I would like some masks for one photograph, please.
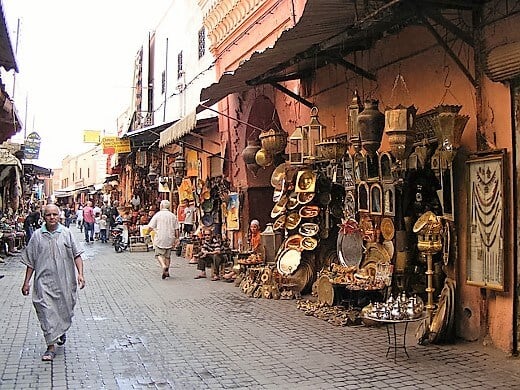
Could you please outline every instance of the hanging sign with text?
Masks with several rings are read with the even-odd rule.
[[[24,142],[24,158],[27,159],[38,159],[39,155],[41,141],[41,137],[35,132],[33,132],[28,135]]]
[[[123,153],[127,153],[131,152],[130,139],[122,139],[116,136],[110,136],[108,137],[102,137],[102,143],[103,153],[106,154]]]

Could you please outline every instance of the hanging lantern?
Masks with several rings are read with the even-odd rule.
[[[353,146],[356,141],[360,141],[358,126],[358,115],[364,108],[360,98],[357,90],[355,90],[354,95],[348,107],[348,128],[347,130],[348,142],[352,142]]]
[[[358,128],[362,146],[370,157],[370,158],[374,158],[380,146],[385,124],[385,117],[378,109],[379,100],[366,100],[363,111],[360,112],[358,116]]]
[[[302,130],[300,126],[298,126],[289,138],[289,163],[295,165],[303,164],[303,137]]]
[[[407,159],[412,151],[415,138],[415,132],[414,123],[417,110],[414,106],[405,107],[399,104],[396,108],[385,110],[385,131],[389,139],[390,151],[392,155],[399,163]]]
[[[158,174],[155,167],[152,165],[150,165],[148,174],[147,175],[148,179],[150,183],[156,183],[156,182],[158,175]]]
[[[175,173],[180,175],[184,177],[186,163],[184,157],[182,153],[175,158],[175,159],[173,163],[173,169]]]
[[[303,159],[315,159],[317,155],[316,144],[322,142],[326,137],[326,126],[320,123],[318,119],[318,107],[312,107],[311,112],[311,119],[309,124],[301,126],[303,143],[305,144],[303,152]]]
[[[458,105],[440,105],[434,108],[439,113],[433,119],[433,125],[438,141],[439,146],[438,149],[445,160],[450,164],[451,164],[460,145],[461,138],[466,125],[470,117],[466,115],[459,115],[458,113],[462,107]]]
[[[262,148],[274,155],[282,152],[285,150],[287,143],[287,133],[282,130],[276,130],[272,128],[266,131],[262,131],[259,137],[261,141]]]

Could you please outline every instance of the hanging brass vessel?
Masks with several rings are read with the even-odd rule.
[[[272,128],[266,131],[262,131],[259,137],[262,145],[262,148],[274,155],[282,152],[285,150],[287,143],[287,133],[282,130],[276,130]]]

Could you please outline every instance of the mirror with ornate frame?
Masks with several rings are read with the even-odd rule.
[[[368,212],[370,211],[369,206],[369,196],[370,196],[368,183],[364,182],[361,182],[358,186],[358,211],[363,212]]]
[[[378,184],[372,184],[370,188],[370,213],[374,215],[382,215],[383,194],[381,186]]]
[[[395,216],[395,201],[396,203],[395,194],[395,187],[394,185],[386,184],[387,185],[383,185],[383,214],[386,216]]]

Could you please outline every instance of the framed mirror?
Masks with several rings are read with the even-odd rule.
[[[369,187],[367,183],[365,182],[361,182],[358,186],[358,211],[363,212],[368,212],[370,211],[369,204],[370,195],[369,191]]]

